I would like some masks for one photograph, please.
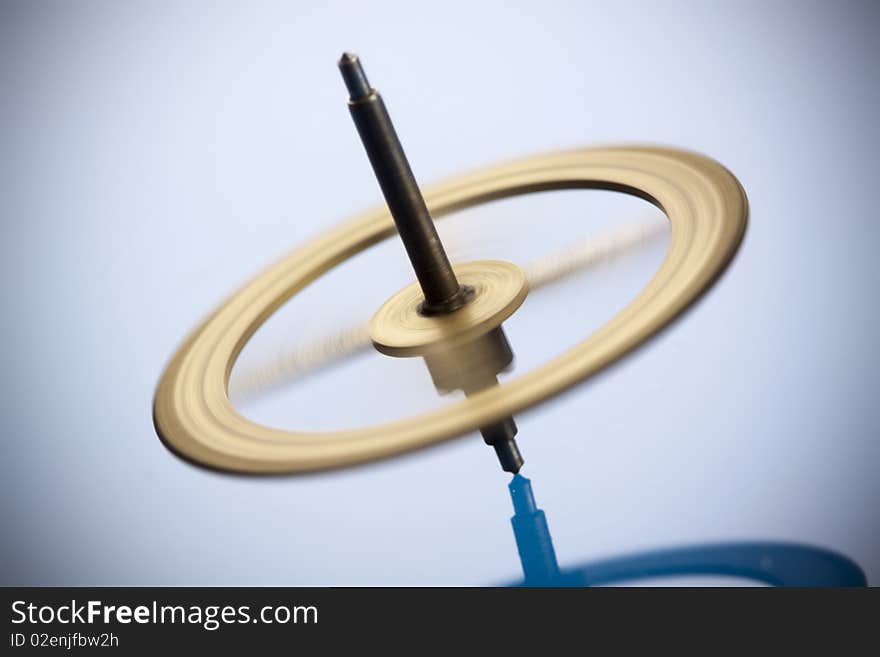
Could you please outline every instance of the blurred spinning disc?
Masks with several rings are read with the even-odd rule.
[[[330,268],[396,232],[386,206],[367,212],[288,255],[234,294],[192,333],[171,360],[159,382],[154,401],[154,420],[158,434],[171,450],[198,464],[231,471],[255,473],[296,473],[345,466],[399,454],[492,425],[580,383],[628,353],[664,327],[701,296],[725,268],[739,246],[748,219],[745,193],[731,172],[707,157],[675,149],[631,146],[585,149],[537,156],[473,173],[426,191],[425,198],[434,217],[496,199],[543,190],[580,188],[616,190],[650,200],[668,216],[671,227],[670,245],[662,265],[640,294],[598,331],[558,357],[503,384],[487,388],[442,409],[380,425],[333,432],[287,431],[258,425],[237,413],[227,394],[229,374],[244,344],[279,306]]]

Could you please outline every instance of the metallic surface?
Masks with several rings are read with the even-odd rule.
[[[414,356],[429,353],[433,347],[454,342],[468,342],[501,325],[525,300],[528,288],[524,272],[515,264],[498,260],[467,262],[455,267],[455,271],[459,279],[474,290],[474,297],[472,301],[454,313],[425,316],[418,312],[420,293],[418,285],[414,283],[401,290],[382,305],[370,322],[370,338],[377,350],[389,356]]]
[[[476,337],[463,341],[457,336],[431,346],[424,359],[436,388],[441,393],[461,389],[468,398],[498,383],[498,374],[509,369],[514,361],[514,355],[503,329],[499,324]],[[522,468],[524,461],[515,439],[518,429],[513,417],[506,417],[497,422],[478,428],[486,443],[493,447],[503,470],[515,474]]]
[[[339,62],[339,67],[350,94],[349,109],[404,245],[424,296],[420,311],[426,314],[438,314],[455,311],[468,301],[472,291],[460,285],[454,273],[381,96],[370,86],[359,60],[355,55],[344,53]]]
[[[351,325],[332,334],[323,334],[312,339],[285,347],[282,353],[247,366],[241,371],[241,364],[236,364],[236,370],[230,382],[230,393],[234,401],[247,401],[258,397],[280,386],[297,380],[341,360],[372,348],[369,323]],[[638,248],[648,246],[668,234],[668,224],[653,217],[647,220],[636,221],[613,228],[561,250],[552,252],[522,266],[529,292],[551,285],[585,269],[594,269]]]
[[[229,374],[244,344],[280,305],[333,266],[394,233],[394,224],[385,207],[369,211],[290,254],[234,294],[191,334],[172,359],[159,382],[154,401],[154,422],[158,433],[168,447],[185,458],[214,468],[251,473],[296,473],[338,467],[384,458],[440,442],[508,417],[557,394],[601,371],[660,331],[700,297],[727,266],[739,246],[746,227],[748,210],[745,193],[732,174],[713,160],[694,153],[668,148],[632,146],[575,150],[537,156],[473,173],[429,190],[425,196],[436,217],[491,200],[543,190],[575,188],[609,189],[629,193],[654,202],[668,216],[672,230],[669,248],[661,267],[640,294],[597,332],[554,359],[510,381],[433,412],[360,429],[329,432],[284,431],[259,425],[238,414],[226,394]]]

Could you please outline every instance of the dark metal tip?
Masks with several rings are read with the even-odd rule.
[[[519,472],[524,462],[515,440],[518,430],[513,417],[507,417],[494,424],[482,427],[479,429],[485,442],[493,447],[503,470],[515,474]]]
[[[352,53],[344,52],[339,61],[338,65],[349,93],[351,100],[358,100],[367,96],[373,93],[358,56]]]
[[[519,472],[524,463],[515,440],[512,439],[495,443],[492,445],[495,450],[497,456],[503,470],[515,474]]]

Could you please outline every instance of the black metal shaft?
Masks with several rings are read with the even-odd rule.
[[[524,462],[515,439],[518,430],[513,417],[508,417],[492,425],[481,427],[480,431],[486,443],[493,447],[503,470],[515,474],[519,472]]]
[[[370,86],[359,59],[354,55],[345,52],[338,63],[350,96],[349,109],[424,295],[424,302],[420,309],[425,315],[451,312],[465,304],[473,291],[460,285],[451,266],[417,183],[405,155],[383,101],[378,92]]]

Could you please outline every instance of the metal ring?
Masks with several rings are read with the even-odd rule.
[[[399,291],[381,306],[370,322],[370,337],[374,347],[380,352],[390,356],[403,357],[425,355],[438,345],[449,346],[452,342],[461,343],[471,341],[497,327],[517,310],[526,298],[528,285],[525,274],[516,264],[497,260],[481,260],[453,266],[457,279],[474,291],[474,298],[456,312],[444,315],[423,316],[417,311],[423,293],[417,281]]]
[[[189,336],[170,361],[158,384],[152,413],[158,435],[171,450],[186,459],[211,468],[244,473],[300,473],[350,465],[393,456],[459,436],[525,410],[585,380],[621,358],[671,322],[707,290],[731,260],[744,234],[748,212],[746,195],[735,177],[717,162],[697,154],[669,148],[626,146],[575,150],[537,156],[479,171],[429,189],[424,196],[434,217],[497,199],[538,191],[577,188],[614,190],[639,196],[657,205],[668,216],[672,230],[668,251],[661,266],[640,294],[597,332],[550,361],[511,380],[437,410],[388,423],[358,429],[327,432],[290,431],[262,426],[237,413],[227,395],[228,376],[243,346],[263,322],[287,300],[327,270],[394,233],[394,224],[385,206],[368,212],[290,253],[226,300]]]

